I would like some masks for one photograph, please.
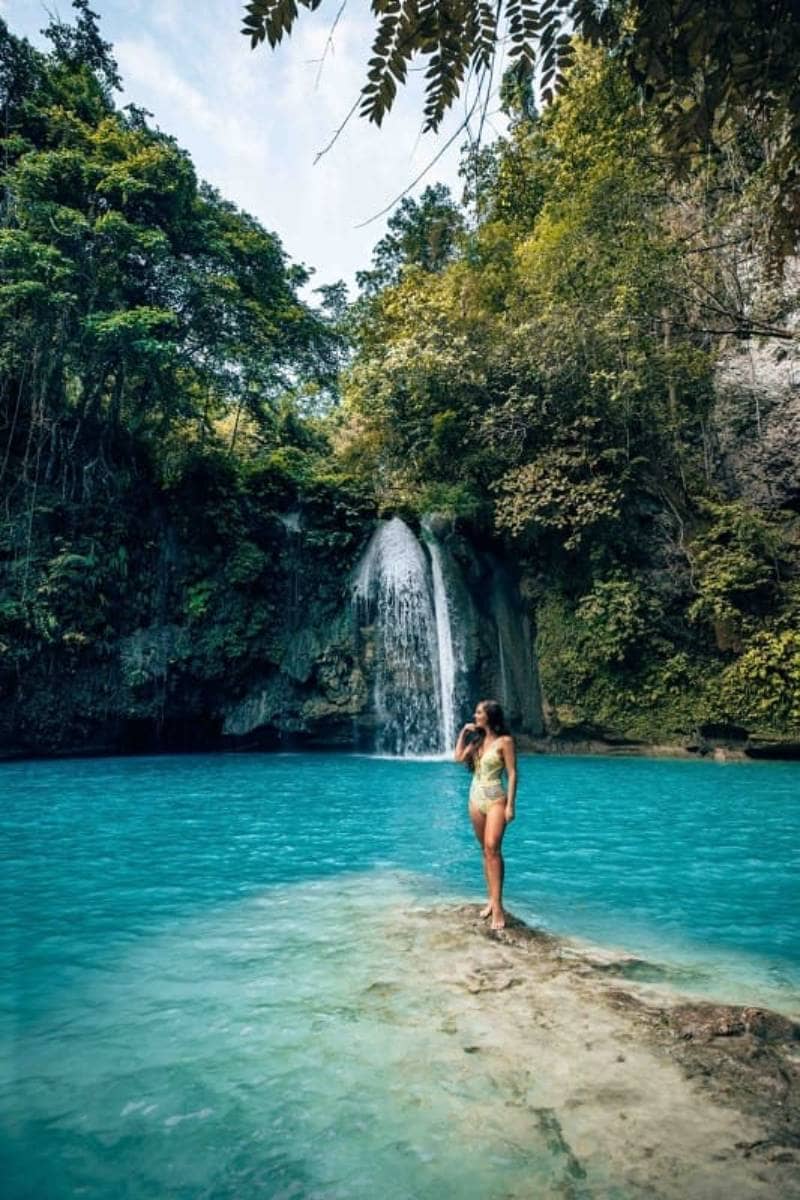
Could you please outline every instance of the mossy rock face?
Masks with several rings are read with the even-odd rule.
[[[120,641],[118,649],[123,684],[134,690],[163,680],[168,676],[173,665],[188,655],[191,647],[190,630],[176,624],[152,626],[138,630]]]
[[[312,626],[306,626],[285,637],[285,650],[281,653],[280,662],[281,671],[294,681],[301,684],[306,683],[311,676],[316,662],[322,655],[324,648],[321,632]]]
[[[778,759],[795,761],[800,759],[800,736],[779,738],[773,737],[761,737],[756,734],[748,738],[745,749],[748,756],[754,758]]]
[[[554,589],[543,592],[536,610],[536,652],[542,686],[543,706],[548,733],[565,740],[601,740],[608,743],[685,743],[708,714],[706,696],[720,667],[673,652],[671,646],[653,638],[646,625],[621,649],[618,641],[598,646],[594,630],[578,605]]]
[[[266,678],[251,688],[244,697],[223,707],[223,735],[232,738],[239,738],[264,728],[288,731],[294,729],[299,719],[298,706],[294,686],[286,677],[276,673],[271,677]]]
[[[711,412],[715,473],[729,497],[745,496],[760,509],[797,508],[800,504],[800,457],[796,451],[800,441],[800,393],[797,382],[797,361],[791,353],[787,355],[783,345],[750,339],[743,348],[734,345],[721,355],[715,374],[715,402]],[[755,422],[759,436],[753,436]]]

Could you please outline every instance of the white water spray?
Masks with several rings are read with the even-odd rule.
[[[434,610],[436,627],[440,690],[440,707],[442,719],[441,734],[445,751],[449,750],[455,743],[455,695],[456,661],[453,642],[451,616],[442,564],[441,550],[432,529],[430,519],[426,518],[422,523],[431,559]]]
[[[378,725],[376,745],[377,752],[402,755],[434,753],[445,748],[442,714],[437,625],[430,585],[428,561],[422,548],[404,521],[396,517],[378,526],[357,569],[353,583],[353,597],[361,616],[373,621],[375,628],[374,704]]]

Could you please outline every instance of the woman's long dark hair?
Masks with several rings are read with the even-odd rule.
[[[498,701],[492,699],[480,700],[477,707],[482,707],[486,715],[489,729],[496,736],[501,736],[509,734],[502,707]],[[471,772],[475,771],[476,763],[481,751],[485,737],[485,732],[482,728],[472,733],[470,744],[467,749],[464,761],[467,767]]]

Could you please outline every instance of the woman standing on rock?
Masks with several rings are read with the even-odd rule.
[[[500,704],[493,700],[482,700],[476,707],[473,722],[465,724],[458,736],[454,752],[455,760],[466,764],[473,776],[469,797],[469,812],[475,833],[482,849],[489,900],[481,915],[485,918],[491,916],[491,930],[502,930],[505,926],[505,915],[502,905],[504,864],[500,847],[506,826],[514,818],[517,782],[516,755],[513,737],[508,733]],[[503,788],[502,778],[504,771],[507,776],[507,791]]]

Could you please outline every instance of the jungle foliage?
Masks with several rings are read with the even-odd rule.
[[[506,90],[513,106],[508,137],[467,152],[463,168],[471,210],[450,260],[433,266],[410,256],[391,283],[361,300],[356,357],[345,379],[336,448],[351,470],[375,475],[385,510],[438,507],[501,538],[525,570],[539,625],[539,660],[554,725],[595,725],[650,739],[713,723],[785,732],[797,726],[796,602],[798,517],[796,508],[767,507],[724,489],[714,470],[716,446],[712,420],[715,368],[720,352],[755,337],[792,344],[785,317],[798,298],[771,282],[761,206],[769,164],[747,132],[679,184],[665,171],[655,114],[641,106],[625,70],[605,53],[579,45],[567,90],[539,117],[520,88]]]
[[[437,0],[370,0],[376,31],[361,93],[361,115],[380,126],[419,56],[425,72],[424,130],[438,130],[446,113],[470,83],[474,85],[470,112],[486,105],[502,59],[516,77],[536,81],[538,97],[546,104],[564,87],[575,56],[576,39],[611,53],[657,117],[661,145],[679,172],[685,172],[694,158],[712,147],[721,147],[743,130],[752,129],[769,150],[769,204],[774,252],[779,258],[793,252],[800,230],[800,16],[794,0],[589,0]],[[273,49],[292,31],[301,11],[293,0],[247,0],[242,31],[254,47],[266,40]],[[301,0],[301,7],[316,11],[322,0]]]
[[[800,721],[798,496],[768,502],[731,488],[716,470],[715,375],[721,352],[766,340],[791,350],[800,298],[775,276],[773,232],[763,217],[775,185],[773,148],[747,126],[678,177],[665,161],[659,110],[645,106],[621,55],[573,41],[568,85],[540,115],[526,73],[512,70],[502,86],[510,124],[506,137],[465,151],[463,204],[438,185],[399,205],[360,280],[361,295],[350,305],[343,283],[322,288],[316,309],[300,298],[309,272],[288,262],[277,237],[198,180],[188,155],[140,110],[116,106],[117,67],[86,0],[75,0],[75,22],[52,21],[45,53],[0,27],[0,736],[38,749],[90,745],[106,721],[159,722],[176,713],[218,713],[220,693],[235,701],[272,665],[289,662],[299,684],[313,693],[307,626],[327,630],[341,607],[347,572],[376,514],[441,512],[518,566],[538,631],[538,658],[552,728],[594,727],[648,740],[686,737],[708,725],[796,738]],[[348,690],[347,666],[333,656],[322,666]],[[754,440],[760,433],[758,413],[739,419]]]
[[[157,669],[133,654],[133,675],[168,688],[169,674],[182,671],[198,684],[248,671],[251,656],[275,654],[276,614],[285,603],[286,567],[280,557],[286,534],[277,517],[304,497],[329,535],[331,554],[347,546],[348,520],[365,505],[361,485],[336,480],[327,459],[327,442],[312,414],[332,402],[342,348],[334,287],[316,311],[298,297],[309,272],[289,263],[277,237],[198,180],[188,154],[137,109],[116,107],[117,67],[86,0],[77,0],[75,23],[50,22],[48,52],[40,53],[0,24],[0,480],[0,688],[4,718],[37,727],[39,743],[62,736],[67,711],[42,712],[49,679],[68,680],[89,727],[114,706],[106,671],[124,638],[151,624],[191,628],[192,637],[158,651]]]

